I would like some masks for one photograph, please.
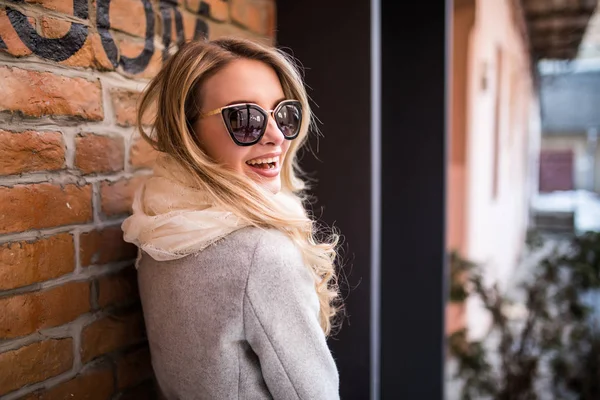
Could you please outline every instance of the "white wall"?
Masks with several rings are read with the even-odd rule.
[[[504,287],[508,284],[523,247],[528,220],[529,198],[537,181],[533,175],[530,155],[536,155],[539,150],[539,118],[537,98],[533,91],[527,50],[513,18],[508,0],[477,0],[476,5],[476,17],[471,39],[469,66],[467,112],[466,175],[466,206],[465,256],[488,267],[490,279],[498,279]],[[482,314],[475,311],[476,307],[467,306],[467,324],[476,337],[482,325]],[[497,191],[494,197],[494,152],[498,156]],[[496,82],[498,67],[497,53],[500,48],[502,52],[502,65],[500,83]],[[498,146],[495,147],[496,109],[499,111]],[[496,108],[496,95],[500,90],[499,107]]]

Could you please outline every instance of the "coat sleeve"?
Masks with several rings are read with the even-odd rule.
[[[339,378],[336,366],[319,323],[319,304],[312,276],[302,261],[301,255],[290,239],[280,233],[272,231],[265,231],[259,240],[251,262],[244,298],[244,327],[247,341],[258,356],[265,383],[275,400],[299,399],[312,400],[339,399]]]

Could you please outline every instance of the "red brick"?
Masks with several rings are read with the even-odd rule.
[[[58,326],[72,321],[82,314],[90,311],[90,282],[72,282],[63,285],[42,291],[0,298],[0,310],[4,310],[0,314],[0,340],[28,335],[38,330]]]
[[[142,72],[134,74],[125,71],[121,71],[125,76],[129,76],[139,78],[149,79],[155,76],[160,70],[162,66],[162,49],[155,49],[147,66]],[[116,37],[117,46],[121,56],[132,58],[138,57],[142,52],[144,48],[144,42],[141,40],[134,41],[128,38],[122,37]]]
[[[0,354],[0,394],[1,395],[11,392],[25,385],[43,381],[51,377],[56,376],[71,369],[73,364],[73,348],[72,339],[48,340],[34,343],[20,348],[16,350],[10,351]]]
[[[48,72],[37,72],[18,68],[0,67],[0,80],[3,85],[0,100],[0,111],[19,112],[27,116],[38,117],[46,115],[53,116],[65,116],[76,117],[95,121],[103,119],[102,98],[100,81],[90,81],[80,78],[72,78],[58,75]]]
[[[93,67],[102,70],[114,70],[115,66],[111,62],[106,53],[99,34],[90,34],[87,40],[91,41],[91,50],[94,55],[94,62]]]
[[[87,67],[102,70],[113,70],[114,67],[108,58],[101,43],[99,34],[95,33],[89,32],[85,42],[81,48],[67,59],[60,62],[63,65],[78,67]],[[43,37],[52,38],[61,38],[68,32],[71,27],[72,22],[46,16],[42,16],[41,20],[41,29]]]
[[[145,38],[146,32],[146,17],[143,2],[138,0],[111,0],[109,12],[110,28],[121,31],[139,37]]]
[[[72,184],[68,184],[63,187],[47,183],[25,185],[17,185],[13,187],[0,187],[0,234],[26,231],[30,229],[37,229],[88,222],[92,220],[91,184],[82,187]]]
[[[195,35],[195,30],[198,20],[202,20],[204,23],[208,23],[202,18],[198,18],[196,15],[188,13],[182,13],[182,19],[184,31],[184,39],[187,41],[193,40]]]
[[[34,171],[55,170],[62,169],[65,161],[65,149],[60,132],[46,132],[28,131],[16,133],[0,130],[0,142],[2,145],[0,148],[0,175],[8,175]]]
[[[87,134],[82,136],[78,136],[75,140],[76,147],[75,166],[85,174],[98,173],[115,172],[123,170],[124,164],[124,140],[120,137],[109,137],[90,134]]]
[[[66,382],[59,384],[46,390],[38,391],[27,397],[25,400],[64,400],[68,399],[87,400],[110,400],[114,392],[114,381],[112,369],[102,366],[87,371]]]
[[[184,37],[185,41],[189,41],[193,39],[195,32],[195,28],[196,20],[199,19],[195,15],[187,13],[183,13],[182,15],[182,19],[184,31]]]
[[[68,33],[72,26],[72,22],[47,16],[42,16],[40,20],[41,30],[42,36],[51,39],[57,39],[62,37]]]
[[[99,307],[104,308],[108,306],[119,305],[126,303],[139,298],[137,282],[137,273],[134,267],[128,267],[117,274],[108,275],[103,277],[98,280],[98,303]]]
[[[133,143],[130,150],[130,163],[133,167],[138,168],[151,168],[153,167],[159,152],[152,147],[152,145],[142,138],[137,138]]]
[[[0,290],[6,290],[24,286],[58,277],[73,271],[75,267],[75,254],[73,236],[67,233],[63,233],[48,238],[30,242],[13,242],[0,246]]]
[[[100,70],[114,70],[114,67],[106,55],[102,47],[99,34],[90,33],[83,45],[77,52],[67,59],[61,62],[62,65],[70,66],[73,67],[92,68]]]
[[[232,19],[250,30],[259,34],[274,37],[275,33],[275,5],[274,1],[268,0],[231,0],[231,15]]]
[[[101,183],[101,205],[103,214],[110,217],[131,213],[132,209],[131,208],[135,193],[140,186],[149,177],[145,176],[140,176],[129,179],[122,179],[116,182],[110,182],[106,181]]]
[[[136,125],[138,102],[140,97],[140,93],[123,89],[113,89],[111,92],[111,98],[116,117],[117,124],[121,126],[132,126]],[[142,120],[143,125],[152,125],[155,110],[154,106],[150,111],[145,114]]]
[[[100,231],[97,230],[81,234],[80,241],[80,254],[82,266],[99,265],[120,261],[131,260],[135,259],[137,252],[137,248],[135,245],[128,243],[123,240],[123,233],[119,226],[104,229]]]
[[[0,9],[0,36],[6,45],[6,49],[2,50],[14,56],[18,57],[30,55],[32,52],[22,41],[13,27],[4,9]],[[33,26],[35,26],[35,19],[31,17],[27,17],[29,22]]]
[[[101,355],[125,348],[134,344],[141,342],[144,338],[144,322],[140,310],[136,312],[119,316],[108,316],[98,320],[85,327],[82,333],[81,353],[82,361],[85,363]]]
[[[51,10],[70,15],[73,15],[73,1],[55,0],[26,0],[27,3],[34,4],[39,4],[48,9]]]
[[[227,21],[229,16],[229,6],[228,2],[221,0],[185,0],[185,4],[186,8],[194,13],[202,15],[218,21]]]
[[[136,350],[125,355],[117,363],[117,375],[118,389],[121,390],[133,387],[153,377],[153,373],[150,355],[148,347],[143,347],[143,348]]]
[[[252,40],[270,46],[274,46],[274,39],[270,37],[260,35],[241,28],[236,25],[223,23],[218,23],[210,21],[207,21],[209,26],[209,39],[212,40],[230,36],[244,38]]]

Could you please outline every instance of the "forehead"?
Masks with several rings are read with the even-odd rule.
[[[220,107],[236,102],[253,102],[267,109],[271,108],[284,97],[284,93],[275,70],[268,65],[260,61],[244,59],[238,59],[231,62],[206,81],[202,88],[203,109],[208,110]]]

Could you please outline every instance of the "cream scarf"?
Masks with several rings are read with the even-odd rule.
[[[134,244],[157,261],[177,259],[201,251],[218,240],[239,229],[249,226],[248,222],[214,204],[207,193],[194,187],[188,173],[171,157],[163,154],[157,159],[154,169],[154,173],[136,192],[132,206],[133,214],[123,222],[124,240]],[[281,192],[273,196],[275,200],[300,218],[305,218],[302,206],[294,196]]]

